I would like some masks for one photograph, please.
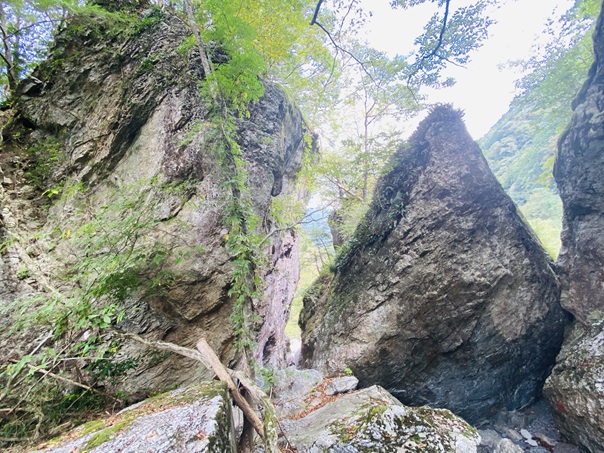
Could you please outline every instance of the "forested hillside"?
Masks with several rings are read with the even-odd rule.
[[[479,142],[493,171],[505,189],[518,205],[550,254],[556,258],[560,245],[560,233],[562,225],[562,206],[552,172],[558,138],[565,127],[571,114],[571,101],[581,87],[593,59],[591,40],[592,25],[599,10],[598,1],[584,1],[579,3],[557,24],[551,24],[550,42],[541,49],[535,49],[535,56],[531,60],[518,63],[526,70],[532,71],[518,83],[522,92],[512,103],[509,110]]]
[[[510,109],[488,133],[480,141],[485,154],[494,172],[507,192],[515,201],[552,256],[556,257],[560,246],[560,237],[562,213],[562,205],[555,185],[551,181],[551,168],[556,150],[557,138],[566,121],[540,122],[543,112],[529,99],[523,98],[515,100]],[[570,111],[570,105],[564,109]]]

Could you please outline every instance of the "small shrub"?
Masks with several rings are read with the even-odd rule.
[[[26,150],[29,161],[29,166],[25,172],[25,177],[29,183],[40,189],[44,189],[56,181],[58,170],[65,161],[66,157],[62,141],[55,138],[48,138],[40,141]]]

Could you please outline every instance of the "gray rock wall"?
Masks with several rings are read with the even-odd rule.
[[[558,262],[562,292],[561,304],[576,316],[576,322],[566,338],[555,367],[543,390],[562,434],[588,451],[596,453],[604,452],[604,224],[604,54],[604,18],[601,14],[597,22],[593,36],[595,60],[584,85],[573,102],[574,113],[567,129],[560,138],[554,172],[564,207],[562,246]]]
[[[392,169],[378,184],[374,203],[349,244],[343,247],[334,276],[324,276],[306,298],[301,320],[303,331],[303,364],[331,372],[350,367],[363,385],[380,384],[406,404],[427,404],[448,408],[472,422],[499,408],[518,408],[536,399],[560,347],[566,318],[558,302],[558,288],[551,262],[509,198],[491,173],[481,151],[466,132],[460,113],[446,106],[436,108],[420,125],[408,144],[395,155]]]
[[[126,212],[111,208],[129,196],[136,200],[128,214],[143,206],[150,225],[138,243],[159,243],[172,254],[162,270],[170,282],[153,294],[136,293],[125,301],[129,313],[119,327],[155,339],[160,339],[191,347],[203,335],[227,364],[237,359],[233,344],[234,330],[231,315],[235,298],[229,295],[234,255],[224,248],[229,229],[225,207],[232,195],[223,185],[228,176],[221,163],[209,117],[211,106],[199,93],[198,84],[202,74],[196,52],[176,52],[190,32],[178,18],[163,15],[136,35],[112,35],[98,19],[78,18],[58,37],[49,59],[21,86],[13,117],[2,120],[4,140],[0,162],[5,177],[10,179],[1,192],[3,238],[16,238],[4,254],[0,287],[0,305],[5,307],[19,297],[47,293],[53,284],[69,292],[67,280],[60,273],[85,257],[77,238],[78,227],[106,210],[108,226]],[[250,106],[250,117],[235,118],[237,140],[242,149],[252,210],[260,222],[252,233],[265,236],[274,226],[268,211],[275,196],[296,198],[303,195],[294,185],[306,149],[302,116],[279,88],[267,83],[264,97]],[[297,236],[275,234],[263,244],[266,264],[260,272],[267,282],[253,308],[258,317],[259,360],[283,365],[287,348],[282,332],[298,277]],[[134,344],[125,343],[118,357],[137,359],[140,368],[121,384],[127,392],[172,387],[204,377],[207,371],[186,359],[153,355]],[[51,142],[60,144],[62,155],[39,187],[31,187],[26,174],[32,166],[24,149]],[[27,333],[23,350],[16,335],[0,338],[0,358],[16,358],[29,348],[40,331]],[[66,188],[82,183],[87,189],[53,202],[42,192],[64,183]],[[20,267],[28,267],[28,278],[17,277]],[[5,332],[13,321],[9,318],[0,321]]]
[[[604,318],[604,237],[601,233],[604,229],[604,180],[602,176],[604,167],[604,122],[602,110],[604,79],[604,27],[601,16],[596,26],[594,41],[595,62],[590,71],[588,79],[573,102],[574,113],[570,124],[559,140],[557,156],[553,173],[563,202],[563,219],[562,246],[558,261],[562,291],[561,304],[582,322],[589,323]]]

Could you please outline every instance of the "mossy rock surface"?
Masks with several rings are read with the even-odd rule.
[[[108,418],[90,422],[57,439],[39,447],[35,452],[44,452],[65,453],[74,451],[83,452],[132,452],[153,451],[154,453],[179,451],[223,453],[236,451],[232,421],[231,402],[226,386],[219,382],[209,382],[183,389],[179,389],[151,398]]]
[[[475,429],[463,420],[447,410],[424,407],[414,408],[404,406],[380,386],[373,386],[335,399],[301,418],[280,421],[289,442],[300,452],[312,451],[347,452],[394,452],[407,451],[476,453],[480,437]]]

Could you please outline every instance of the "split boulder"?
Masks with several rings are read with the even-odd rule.
[[[558,286],[552,263],[510,199],[492,174],[479,148],[466,131],[461,113],[448,106],[437,106],[421,124],[408,143],[395,154],[390,171],[379,182],[372,205],[349,243],[342,247],[334,274],[323,276],[305,298],[301,322],[303,330],[303,364],[329,373],[351,368],[362,386],[380,384],[405,404],[445,407],[473,422],[499,409],[513,409],[527,405],[537,398],[561,345],[566,317],[558,301]]]

